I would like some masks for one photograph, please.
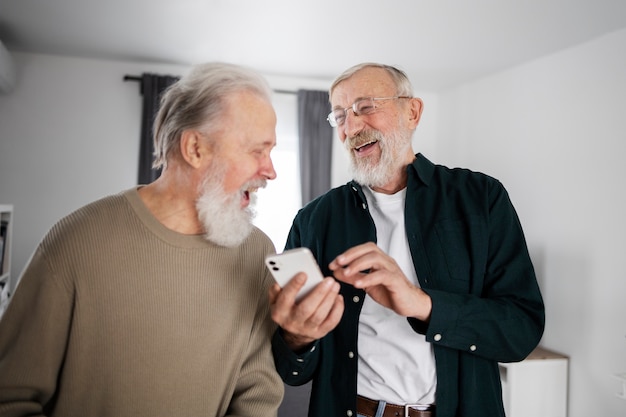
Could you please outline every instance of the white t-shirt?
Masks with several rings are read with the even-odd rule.
[[[435,404],[436,376],[434,355],[432,345],[425,341],[425,336],[417,333],[411,328],[406,318],[379,304],[366,296],[360,316],[358,339],[358,350],[359,354],[357,391],[359,395],[396,404],[414,403]],[[404,213],[406,189],[392,195],[377,193],[367,187],[363,187],[377,231],[377,245],[394,259],[407,277],[414,284],[419,286],[408,244],[405,230]]]

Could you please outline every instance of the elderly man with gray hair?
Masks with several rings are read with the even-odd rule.
[[[216,63],[199,65],[165,92],[155,123],[155,165],[163,168],[161,176],[152,183],[129,189],[88,204],[59,221],[43,239],[23,273],[18,288],[0,323],[0,416],[120,417],[125,416],[221,416],[275,417],[283,395],[283,385],[274,367],[269,340],[276,327],[270,318],[266,294],[273,281],[263,263],[265,256],[276,251],[268,236],[251,224],[255,191],[276,177],[270,154],[276,142],[276,120],[267,83],[255,72],[234,65]]]

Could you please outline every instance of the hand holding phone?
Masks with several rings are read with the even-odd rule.
[[[314,287],[323,280],[323,275],[311,251],[307,248],[294,248],[279,254],[268,255],[265,260],[266,265],[279,285],[283,288],[298,272],[304,272],[307,276],[307,280],[296,296],[296,302],[304,296]]]

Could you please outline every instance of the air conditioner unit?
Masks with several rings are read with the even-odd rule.
[[[14,86],[15,82],[15,69],[13,59],[8,50],[3,45],[2,41],[0,41],[0,94],[5,93],[11,92]]]

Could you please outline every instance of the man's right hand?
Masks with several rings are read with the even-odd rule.
[[[299,302],[295,301],[297,293],[306,281],[306,274],[298,273],[282,288],[276,283],[269,289],[269,298],[272,318],[283,330],[284,340],[293,351],[300,351],[318,339],[323,337],[337,326],[342,316],[344,309],[343,297],[339,294],[340,284],[332,277],[327,277],[304,297]]]

